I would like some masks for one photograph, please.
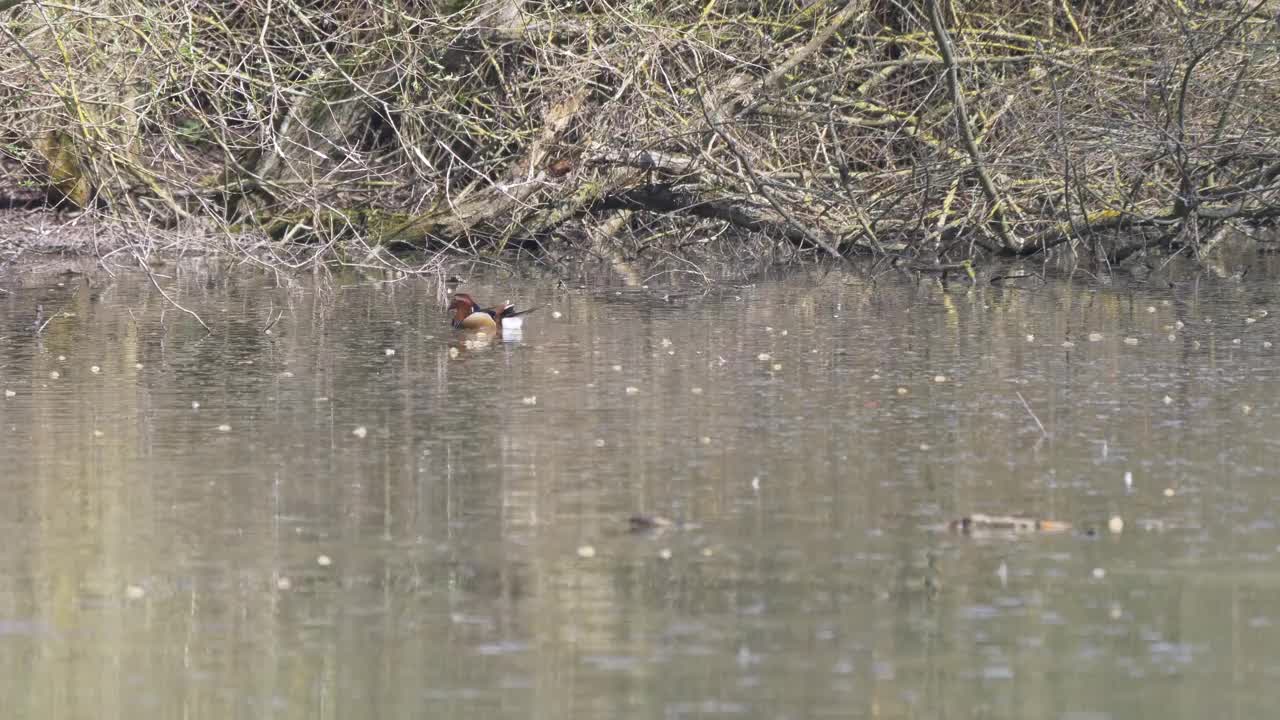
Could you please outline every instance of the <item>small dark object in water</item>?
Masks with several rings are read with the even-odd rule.
[[[630,530],[633,532],[643,532],[661,529],[671,527],[673,524],[671,520],[658,516],[638,515],[632,515],[629,519]]]
[[[952,521],[948,526],[951,531],[965,534],[1004,533],[1015,534],[1041,532],[1062,532],[1071,529],[1070,523],[1051,520],[1010,516],[994,516],[975,514]]]

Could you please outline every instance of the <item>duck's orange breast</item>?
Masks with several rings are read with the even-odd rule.
[[[497,327],[497,323],[493,317],[487,313],[483,312],[473,312],[461,320],[461,325],[462,329],[471,330],[492,329]]]

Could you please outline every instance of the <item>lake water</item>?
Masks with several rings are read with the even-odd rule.
[[[0,277],[0,686],[7,718],[1048,718],[1052,720],[1266,718],[1280,702],[1280,389],[1277,281],[1179,276],[1168,282],[1099,284],[1081,276],[974,288],[889,273],[807,271],[706,292],[562,287],[551,277],[473,273],[461,288],[485,301],[538,305],[517,342],[478,342],[448,329],[439,288],[425,281],[354,276],[290,278],[196,266],[158,279],[176,301],[201,314],[212,334],[169,305],[138,272],[84,277],[27,272]],[[947,522],[973,512],[1070,521],[1072,532],[972,538],[947,531]],[[633,534],[627,519],[636,514],[669,518],[673,527]]]

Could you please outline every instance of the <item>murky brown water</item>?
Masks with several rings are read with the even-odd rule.
[[[209,337],[139,277],[0,277],[0,693],[12,718],[812,718],[1268,718],[1280,700],[1279,372],[1280,314],[1275,281],[1187,281],[1170,290],[1055,281],[1031,290],[942,288],[889,275],[802,274],[670,303],[625,292],[554,291],[553,281],[484,278],[464,286],[480,299],[550,305],[530,317],[520,342],[468,347],[447,327],[434,289],[421,282],[385,284],[354,277],[281,289],[269,274],[193,272],[168,288],[216,329]],[[938,529],[949,519],[972,512],[1048,516],[1101,532],[1017,538],[971,539]],[[659,514],[688,525],[653,535],[626,532],[632,513]]]

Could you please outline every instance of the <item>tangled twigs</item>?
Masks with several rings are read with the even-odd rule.
[[[982,155],[973,136],[963,90],[960,85],[957,66],[950,37],[942,18],[937,0],[927,0],[930,23],[937,42],[937,46],[945,64],[947,81],[953,102],[959,132],[971,160],[973,169],[990,204],[989,213],[1006,250],[1017,253],[1022,249],[1022,242],[1013,237],[1004,219],[1005,205],[985,168]]]
[[[712,131],[723,141],[737,160],[741,163],[744,173],[757,194],[765,198],[768,203],[787,223],[798,231],[807,241],[820,248],[833,258],[843,260],[847,259],[829,241],[819,236],[818,232],[801,223],[775,196],[769,187],[761,181],[750,159],[739,146],[737,142],[704,107],[704,117]]]
[[[231,3],[126,0],[109,6],[0,1],[0,200],[26,193],[128,220],[137,227],[214,228],[218,246],[257,252],[256,261],[287,270],[325,260],[395,269],[383,250],[412,247],[487,254],[506,248],[547,249],[589,235],[602,244],[663,242],[655,257],[718,248],[727,258],[813,247],[830,256],[865,251],[951,263],[989,252],[1027,254],[1086,244],[1105,263],[1132,252],[1134,230],[1155,248],[1178,250],[1196,234],[1167,232],[1181,222],[1210,237],[1226,221],[1268,223],[1280,209],[1280,66],[1274,51],[1280,35],[1266,2],[1177,4],[1154,14],[1130,3],[882,3],[842,0],[607,4],[502,0],[481,3],[323,4],[254,0]],[[623,218],[616,232],[594,232]]]

